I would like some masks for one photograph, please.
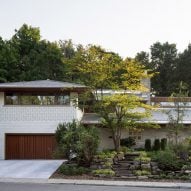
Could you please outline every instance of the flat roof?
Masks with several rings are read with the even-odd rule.
[[[74,88],[81,89],[87,88],[87,86],[75,83],[66,82],[50,80],[38,80],[34,81],[30,81],[14,82],[4,83],[0,83],[0,90],[11,89],[39,89],[45,88],[52,89],[60,89],[65,88],[70,89]]]

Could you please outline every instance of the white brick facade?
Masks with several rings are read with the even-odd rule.
[[[81,110],[71,105],[69,106],[5,106],[4,103],[4,93],[0,92],[0,159],[4,159],[5,157],[5,137],[6,133],[28,133],[26,134],[33,133],[55,133],[55,131],[59,123],[71,122],[73,120],[81,120],[83,114]],[[72,93],[73,96],[76,93]]]

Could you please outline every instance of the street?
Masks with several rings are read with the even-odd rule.
[[[99,191],[123,191],[181,191],[188,191],[189,189],[182,189],[158,188],[150,188],[136,187],[132,187],[114,186],[107,186],[81,185],[62,184],[38,184],[20,183],[0,183],[0,191],[43,191]]]

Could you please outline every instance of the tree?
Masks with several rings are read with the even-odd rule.
[[[153,69],[153,67],[151,65],[149,58],[149,53],[142,51],[138,53],[137,53],[135,57],[135,60],[139,62],[143,65],[144,65],[146,69]]]
[[[188,95],[187,87],[188,87],[186,83],[180,82],[178,90],[178,93],[173,93],[170,99],[172,102],[173,100],[174,106],[175,108],[170,110],[167,112],[169,120],[169,124],[167,126],[169,129],[168,137],[171,138],[171,137],[174,138],[174,141],[176,145],[178,144],[179,134],[180,130],[184,127],[183,123],[183,119],[185,111],[185,108],[184,108],[186,104],[185,99]]]
[[[187,84],[188,86],[189,94],[190,96],[191,90],[191,71],[190,73],[191,69],[191,44],[189,44],[187,48],[181,53],[179,55],[177,63],[176,76],[177,88],[178,86],[179,85],[181,81]]]
[[[77,64],[77,69],[80,74],[80,78],[82,82],[86,85],[92,88],[95,92],[95,96],[97,99],[97,90],[100,89],[101,91],[105,88],[110,88],[114,86],[115,86],[115,82],[114,75],[113,75],[116,71],[122,60],[118,55],[112,52],[108,52],[99,46],[92,45],[88,45],[85,49],[81,49],[77,55],[76,54]]]
[[[112,135],[113,140],[116,152],[117,151],[119,151],[120,147],[121,133],[123,128],[124,129],[134,128],[138,126],[136,124],[139,119],[149,116],[149,112],[148,111],[151,107],[141,102],[141,99],[136,96],[132,95],[122,94],[115,94],[113,95],[104,97],[102,102],[100,104],[100,112],[99,112],[102,118],[102,122],[104,126],[110,129],[111,129]],[[138,110],[138,108],[142,108],[142,111]]]
[[[169,96],[173,91],[175,79],[175,74],[177,59],[177,52],[176,45],[174,44],[170,44],[167,42],[163,44],[159,43],[161,42],[155,42],[151,47],[151,64],[153,69],[155,73],[159,73],[153,77],[151,81],[151,85],[156,94],[162,96]]]
[[[126,58],[118,67],[118,71],[120,74],[119,80],[117,84],[119,90],[123,90],[121,94],[114,94],[110,96],[103,96],[102,100],[98,103],[99,107],[99,113],[102,117],[103,125],[110,129],[111,129],[112,135],[113,140],[116,151],[119,151],[120,145],[121,133],[122,129],[126,129],[134,127],[134,128],[138,126],[137,121],[149,115],[149,111],[152,107],[142,102],[141,98],[137,97],[138,96],[133,95],[133,91],[135,90],[148,91],[141,82],[141,79],[150,77],[153,75],[148,75],[144,68],[144,66],[132,59]],[[131,89],[132,94],[127,94],[126,91]]]

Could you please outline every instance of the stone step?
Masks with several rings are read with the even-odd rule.
[[[136,176],[134,174],[120,173],[116,173],[116,176],[119,177],[125,177],[123,176],[127,177],[131,177]]]
[[[112,169],[116,170],[120,169],[124,170],[123,169],[129,170],[130,166],[119,166],[121,167],[116,166],[112,166]]]
[[[134,164],[134,161],[130,161],[122,160],[117,162],[119,163],[117,164]]]
[[[114,169],[115,173],[120,174],[132,174],[134,172],[132,170],[124,169],[118,169],[120,170],[115,170]]]

